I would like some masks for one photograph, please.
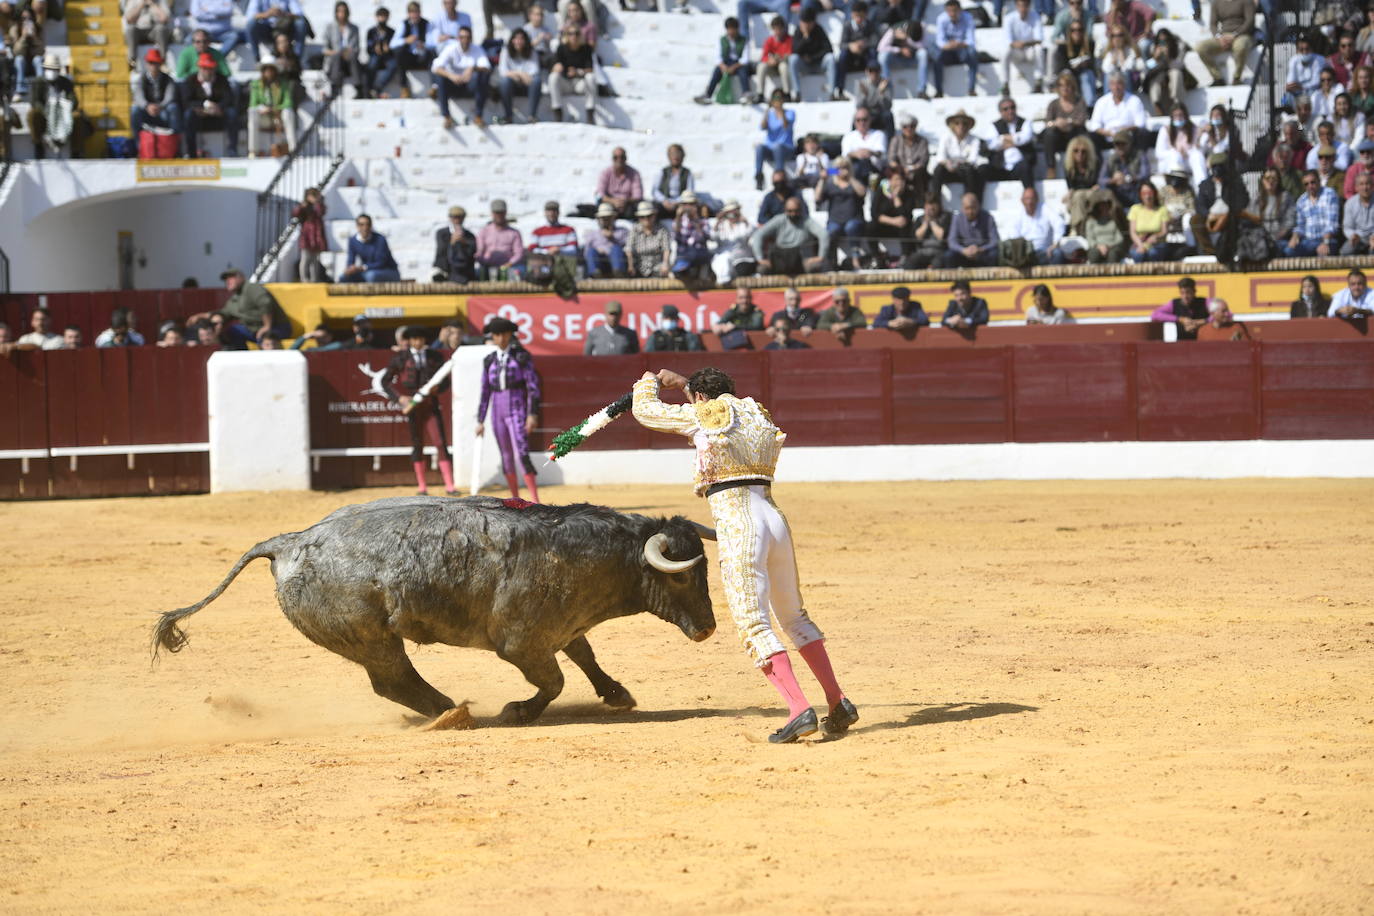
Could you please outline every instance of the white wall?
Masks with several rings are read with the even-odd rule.
[[[132,231],[134,251],[133,286],[146,289],[179,287],[186,277],[195,277],[202,286],[219,285],[219,273],[231,264],[249,270],[253,267],[256,194],[246,190],[170,190],[117,198],[101,198],[46,210],[23,226],[0,220],[0,245],[10,258],[12,289],[48,292],[117,289],[118,285],[118,233]],[[28,188],[16,188],[17,193],[29,194]]]

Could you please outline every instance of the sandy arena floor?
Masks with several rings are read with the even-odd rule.
[[[647,614],[608,623],[590,634],[601,662],[641,703],[632,713],[606,711],[570,662],[567,690],[536,726],[422,733],[406,710],[374,696],[361,669],[308,643],[276,609],[267,561],[251,566],[220,600],[187,622],[191,645],[150,669],[147,648],[154,613],[198,601],[253,542],[311,524],[339,505],[402,491],[0,504],[5,563],[0,596],[0,912],[625,913],[1368,913],[1374,910],[1374,506],[1368,481],[1142,483],[779,485],[776,495],[796,530],[804,590],[862,720],[845,740],[776,748],[763,739],[782,722],[782,704],[739,649],[714,576],[719,634],[699,645]],[[505,701],[531,693],[518,673],[488,652],[433,646],[411,651],[422,674],[488,724]],[[550,488],[547,498],[709,518],[682,488]],[[802,683],[818,706],[823,695],[807,673]]]

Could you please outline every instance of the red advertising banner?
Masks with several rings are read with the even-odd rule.
[[[657,326],[662,306],[671,304],[677,307],[685,327],[692,332],[707,331],[734,303],[737,291],[726,289],[695,293],[684,291],[660,291],[648,293],[584,293],[566,301],[556,296],[470,296],[466,301],[468,320],[479,331],[491,315],[500,315],[518,324],[520,342],[535,355],[582,355],[588,331],[605,321],[604,307],[608,301],[619,301],[623,307],[623,324],[637,332],[642,346]],[[766,319],[783,308],[783,291],[779,290],[752,290],[753,299]],[[802,304],[818,311],[831,305],[830,289],[802,290]],[[858,307],[870,309],[870,319],[891,297],[881,297],[883,302],[861,302]]]

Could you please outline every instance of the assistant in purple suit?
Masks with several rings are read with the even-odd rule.
[[[483,435],[488,406],[491,405],[493,430],[501,454],[503,470],[513,498],[520,496],[516,460],[523,464],[524,478],[533,502],[539,501],[534,467],[528,453],[527,436],[534,428],[540,405],[540,382],[529,352],[513,342],[517,326],[507,319],[498,317],[487,323],[486,329],[498,351],[487,356],[483,364],[481,393],[477,416],[477,435]]]

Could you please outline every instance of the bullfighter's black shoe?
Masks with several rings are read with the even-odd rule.
[[[821,727],[827,735],[838,736],[847,732],[848,728],[860,718],[856,708],[848,698],[842,698],[829,715],[821,719]]]
[[[791,743],[801,738],[815,733],[818,729],[817,718],[814,709],[807,709],[792,719],[782,728],[770,735],[768,739],[770,743]]]

